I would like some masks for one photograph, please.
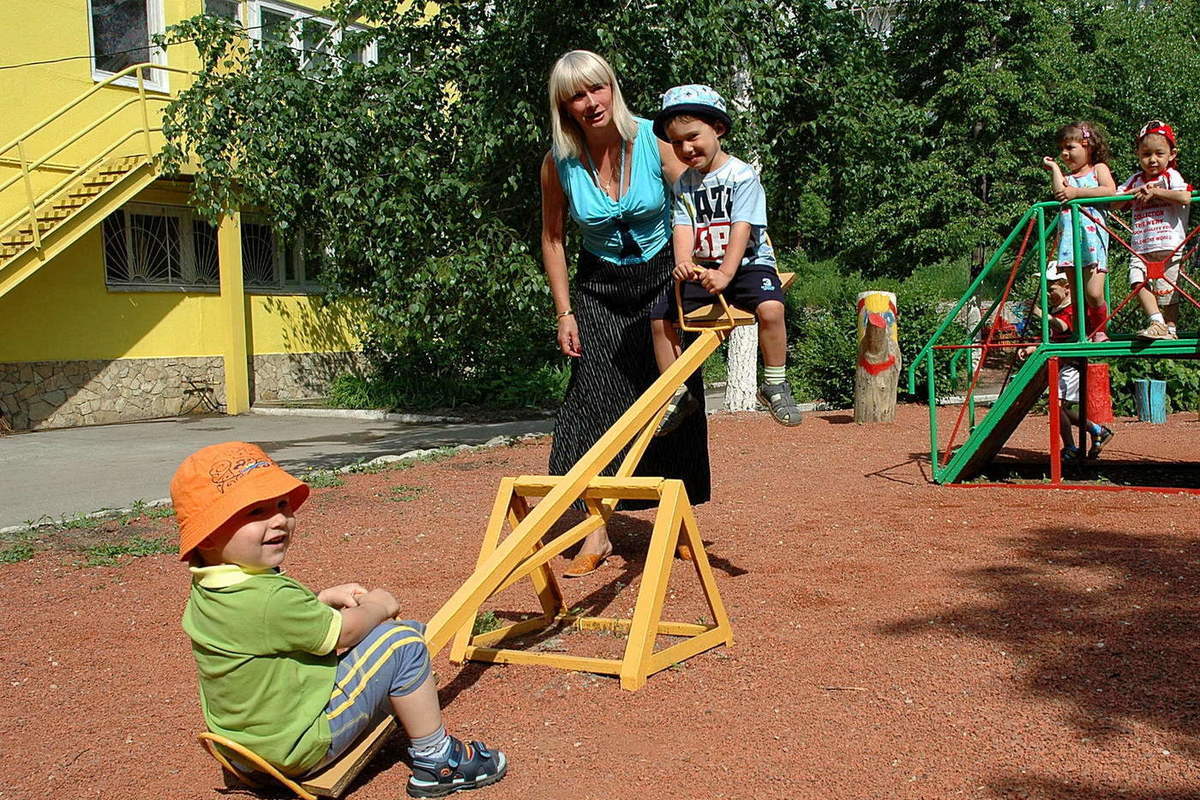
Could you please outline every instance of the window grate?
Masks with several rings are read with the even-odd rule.
[[[102,232],[106,282],[109,286],[203,288],[219,287],[220,282],[218,235],[216,227],[197,217],[190,208],[131,203],[103,220]],[[282,244],[265,218],[242,214],[241,225],[243,280],[247,289],[305,289],[313,285],[319,265],[319,254],[307,247],[303,236]]]

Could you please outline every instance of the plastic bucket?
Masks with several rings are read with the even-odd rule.
[[[1152,379],[1134,379],[1134,393],[1135,411],[1140,421],[1148,421],[1154,424],[1162,424],[1166,422],[1166,386],[1165,381]]]

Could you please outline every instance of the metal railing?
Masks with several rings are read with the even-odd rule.
[[[34,250],[42,250],[39,214],[49,202],[86,175],[131,140],[142,139],[138,151],[121,153],[119,157],[142,157],[150,160],[156,153],[151,134],[161,133],[161,125],[151,125],[151,103],[168,104],[174,97],[147,90],[146,70],[162,71],[191,76],[191,71],[159,64],[139,63],[128,67],[99,82],[0,148],[0,164],[17,169],[17,174],[0,184],[0,201],[10,191],[23,191],[22,208],[0,224],[0,241],[23,233],[26,225],[31,233]],[[51,126],[96,94],[122,80],[131,78],[135,81],[136,96],[123,100],[69,135],[57,138],[57,144],[41,155],[32,158],[28,151],[31,139],[50,130]],[[79,165],[56,163],[54,159],[132,106],[141,111],[132,129],[117,133]],[[39,170],[69,173],[47,189],[35,192],[33,176]]]
[[[1067,266],[1075,312],[1070,341],[1080,345],[1089,341],[1085,314],[1083,232],[1085,219],[1106,226],[1086,209],[1133,201],[1133,194],[1107,197],[1080,198],[1062,203],[1054,201],[1036,203],[1025,212],[907,368],[908,392],[916,394],[918,368],[924,370],[930,419],[930,446],[932,473],[935,480],[940,479],[939,440],[936,410],[938,404],[936,351],[949,351],[948,374],[952,386],[959,384],[959,372],[963,357],[970,358],[972,376],[963,397],[963,412],[969,421],[968,432],[976,427],[976,388],[983,363],[994,349],[1046,345],[1051,339],[1046,270],[1048,259],[1048,245],[1059,226],[1064,211],[1068,212],[1072,229],[1073,263]],[[1040,311],[1040,325],[1032,337],[1027,333],[1016,343],[996,343],[992,338],[1020,274],[1028,277],[1029,269],[1037,269],[1037,296],[1030,305],[1036,303]],[[987,305],[976,322],[967,326],[961,341],[943,341],[968,304],[979,296],[988,279],[1003,274],[1001,266],[1012,260],[1003,290],[979,306]],[[1192,230],[1177,252],[1185,262],[1198,246],[1200,227]],[[1130,247],[1120,236],[1110,231],[1110,253]],[[958,428],[957,422],[944,455],[949,458]],[[1138,290],[1136,286],[1109,316],[1120,310]],[[1105,281],[1105,302],[1109,301],[1110,281]],[[1178,288],[1183,296],[1200,306],[1185,290]],[[1200,288],[1185,272],[1181,278]],[[1192,195],[1193,203],[1200,202],[1200,191]]]

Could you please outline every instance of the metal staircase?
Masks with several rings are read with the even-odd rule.
[[[5,295],[158,178],[154,157],[161,145],[161,126],[152,123],[172,97],[148,91],[145,83],[148,69],[189,75],[186,71],[160,65],[137,64],[129,67],[92,87],[0,148],[0,163],[14,174],[0,182],[0,212],[16,211],[0,224],[0,298]],[[136,94],[127,90],[102,92],[122,80],[135,82]],[[43,141],[39,156],[29,155]],[[71,163],[60,162],[65,156]]]

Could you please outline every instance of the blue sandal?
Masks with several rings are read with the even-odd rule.
[[[505,754],[501,751],[492,751],[479,741],[465,743],[454,737],[450,737],[451,745],[446,757],[436,761],[414,758],[412,764],[412,774],[407,785],[407,795],[417,798],[433,798],[446,796],[455,792],[476,789],[497,782],[506,775],[507,765]]]

